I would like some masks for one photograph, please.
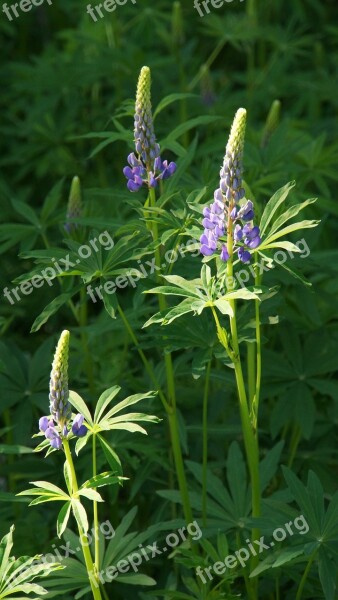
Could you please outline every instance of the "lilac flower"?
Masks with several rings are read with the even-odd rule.
[[[220,250],[220,259],[225,262],[238,252],[238,258],[244,263],[250,262],[251,258],[250,250],[256,249],[261,242],[259,227],[253,227],[250,222],[254,219],[254,207],[251,200],[247,200],[244,204],[239,204],[246,194],[242,185],[242,174],[243,168],[242,161],[246,120],[246,113],[245,109],[238,109],[231,130],[222,167],[220,171],[220,184],[214,195],[214,202],[209,206],[204,208],[202,224],[204,228],[204,232],[200,239],[201,244],[200,251],[204,256],[211,256]]]
[[[162,161],[160,155],[160,148],[155,136],[151,106],[150,90],[151,84],[150,69],[144,66],[141,70],[138,82],[136,98],[134,124],[134,138],[136,154],[134,153],[129,154],[128,159],[129,166],[124,167],[123,172],[127,180],[127,186],[130,191],[137,192],[144,184],[149,187],[157,187],[158,181],[168,179],[176,170],[176,165],[174,162]]]
[[[86,435],[87,431],[87,426],[83,425],[84,417],[82,414],[77,414],[73,420],[72,429],[73,434],[79,437],[82,437]]]

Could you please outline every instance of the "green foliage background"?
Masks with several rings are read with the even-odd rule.
[[[272,299],[264,315],[266,324],[278,315],[279,324],[264,327],[264,370],[260,438],[263,452],[267,457],[279,440],[285,441],[279,462],[290,467],[305,482],[310,468],[318,475],[328,502],[336,491],[338,395],[337,369],[338,209],[335,196],[338,177],[338,25],[336,0],[234,0],[200,19],[190,0],[182,0],[182,25],[175,23],[173,3],[168,0],[129,2],[94,24],[81,0],[55,0],[10,22],[0,13],[3,64],[0,72],[1,96],[1,207],[0,246],[2,253],[1,290],[23,280],[69,252],[63,227],[71,178],[78,174],[82,183],[85,208],[85,240],[106,229],[120,245],[111,273],[149,259],[142,208],[144,196],[127,192],[122,171],[132,147],[134,94],[139,69],[146,64],[152,69],[152,107],[171,94],[187,94],[164,106],[154,122],[163,157],[178,161],[178,173],[169,182],[158,217],[163,239],[170,247],[181,227],[199,234],[199,223],[186,202],[190,193],[200,194],[204,205],[217,186],[219,168],[234,111],[242,105],[249,112],[244,177],[261,211],[274,190],[295,179],[297,200],[318,196],[317,204],[308,206],[306,218],[321,219],[319,227],[303,235],[311,251],[308,259],[297,258],[291,262],[313,285],[308,288],[280,268],[267,276],[268,285],[279,285],[282,292]],[[2,440],[0,447],[0,538],[15,521],[16,555],[48,552],[56,541],[55,510],[51,504],[30,509],[14,495],[36,477],[62,483],[61,458],[55,453],[45,460],[31,452],[31,436],[48,404],[48,379],[54,346],[61,329],[68,328],[72,333],[70,385],[93,405],[99,393],[118,384],[126,395],[154,388],[119,316],[113,320],[114,297],[88,304],[86,319],[78,322],[66,303],[36,324],[36,332],[30,333],[34,320],[61,291],[58,280],[11,304],[1,295],[0,385],[1,389],[0,417]],[[209,468],[223,481],[228,467],[231,479],[241,458],[235,459],[232,473],[228,455],[232,440],[241,441],[234,382],[208,314],[198,319],[189,315],[165,329],[165,338],[159,326],[142,330],[142,324],[156,312],[156,298],[141,293],[154,286],[154,277],[133,288],[119,290],[119,300],[135,329],[161,384],[165,386],[162,349],[173,349],[183,449],[189,465],[190,490],[200,494],[196,463],[201,463],[201,420],[205,365],[213,355],[209,403]],[[109,439],[121,458],[128,481],[123,487],[106,493],[102,516],[117,526],[134,505],[139,507],[133,526],[140,531],[180,517],[166,421],[158,398],[143,402],[142,410],[162,417],[162,423],[147,427],[149,437],[117,431]],[[157,581],[157,589],[172,586],[175,576],[172,560],[156,559],[143,570]],[[90,282],[98,266],[84,260],[76,273],[65,278],[64,293],[85,287],[78,274]],[[190,279],[199,276],[200,258],[181,258],[172,270]],[[281,102],[281,119],[268,141],[263,135],[270,106],[276,98]],[[115,584],[114,598],[148,598],[144,588]],[[324,593],[314,572],[305,598],[336,598],[332,585]],[[271,481],[269,495],[277,489],[288,503],[282,471],[278,468]],[[78,459],[79,470],[87,479],[88,457],[85,452]],[[294,588],[286,582],[282,598],[293,598]],[[291,581],[298,578],[297,566],[291,566]],[[73,298],[76,307],[84,303],[76,293]],[[90,390],[88,380],[89,362],[93,377]],[[117,264],[125,250],[126,265]],[[63,597],[74,597],[66,586]],[[217,521],[209,536],[221,527]],[[266,594],[273,593],[270,581]]]

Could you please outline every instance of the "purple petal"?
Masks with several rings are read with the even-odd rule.
[[[200,249],[200,253],[204,255],[205,256],[211,256],[214,252],[211,248],[204,244],[203,244]]]
[[[251,259],[251,255],[249,251],[243,250],[245,249],[241,247],[238,252],[239,259],[244,263],[249,263]]]
[[[123,168],[123,173],[127,179],[132,179],[133,177],[133,173],[132,169],[128,166],[127,166]]]
[[[51,446],[56,449],[60,449],[62,446],[62,441],[60,437],[58,435],[50,441]]]
[[[128,179],[127,185],[128,189],[132,192],[137,192],[140,188],[142,184],[137,183],[134,181],[130,179],[129,181]]]
[[[228,252],[227,247],[224,245],[223,244],[220,256],[221,260],[225,262],[229,260],[230,256]]]
[[[49,421],[48,417],[44,416],[39,419],[39,427],[40,431],[45,432],[49,426]]]

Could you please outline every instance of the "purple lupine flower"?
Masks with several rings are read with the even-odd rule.
[[[168,179],[176,170],[176,165],[174,162],[162,161],[160,155],[160,147],[156,140],[153,123],[150,92],[151,82],[150,69],[147,67],[142,67],[138,81],[136,98],[134,124],[134,140],[136,153],[129,154],[128,159],[129,166],[124,167],[123,172],[127,180],[127,187],[132,192],[136,192],[144,185],[154,188],[158,186],[158,181]]]
[[[72,429],[73,434],[79,437],[84,437],[87,432],[87,428],[84,424],[83,426],[84,416],[81,414],[77,414],[73,420]]]
[[[71,407],[69,401],[68,378],[68,363],[69,341],[70,331],[64,330],[61,335],[57,345],[54,357],[50,379],[50,392],[49,396],[50,404],[50,411],[54,421],[62,428],[70,420],[71,414]]]
[[[68,426],[72,412],[69,401],[68,380],[68,360],[69,338],[69,331],[66,330],[62,332],[55,351],[50,379],[50,391],[49,395],[50,405],[50,417],[44,416],[39,419],[39,430],[43,432],[53,448],[58,449],[62,448],[62,436],[67,438],[68,432]]]
[[[242,176],[243,166],[242,162],[246,121],[246,113],[245,109],[239,109],[235,116],[226,149],[223,165],[220,171],[220,185],[214,194],[214,202],[209,206],[204,208],[202,224],[204,228],[204,232],[200,239],[200,252],[205,256],[211,256],[220,251],[220,259],[225,262],[231,258],[231,253],[238,252],[238,258],[244,263],[250,262],[251,258],[250,250],[257,248],[261,242],[259,227],[253,227],[251,222],[254,218],[254,207],[251,200],[246,200],[245,204],[239,204],[246,194],[242,184]],[[229,241],[229,235],[232,239],[231,243],[223,243]]]
[[[82,211],[81,190],[79,177],[75,176],[72,181],[68,203],[67,210],[66,218],[66,222],[64,226],[65,230],[70,234],[71,233],[78,228],[78,224],[69,220],[73,219],[78,218],[82,216]]]

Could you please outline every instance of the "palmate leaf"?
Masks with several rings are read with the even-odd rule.
[[[282,242],[278,242],[276,247],[276,240],[286,235],[295,231],[317,226],[320,221],[302,221],[282,228],[284,224],[296,216],[301,210],[317,201],[314,199],[310,199],[298,204],[291,206],[274,220],[274,216],[280,212],[279,210],[286,199],[291,189],[294,187],[295,183],[291,182],[276,192],[266,206],[261,219],[260,227],[262,242],[259,248],[260,251],[270,248],[283,247]],[[291,251],[299,251],[294,248]]]
[[[0,541],[0,599],[9,598],[14,595],[16,600],[20,600],[20,598],[26,598],[28,594],[38,594],[39,596],[28,596],[33,600],[40,600],[40,596],[46,594],[47,590],[40,585],[31,583],[35,578],[47,576],[51,573],[64,568],[60,563],[55,562],[51,563],[42,562],[31,565],[41,558],[39,554],[33,557],[21,557],[17,559],[10,556],[11,550],[13,546],[13,538],[14,524],[7,535]],[[18,596],[21,592],[25,596]]]

